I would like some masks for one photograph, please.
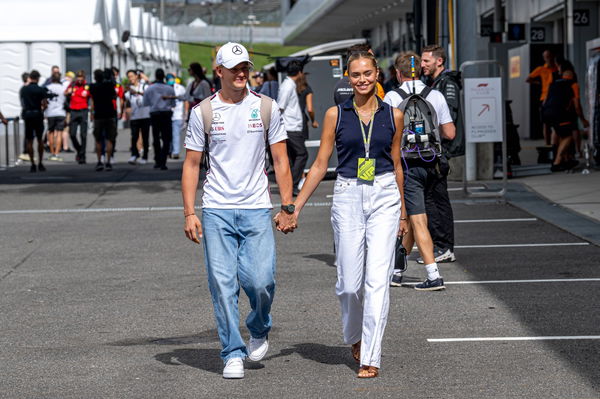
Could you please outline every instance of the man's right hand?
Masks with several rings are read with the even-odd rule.
[[[274,219],[277,230],[282,232],[285,234],[292,232],[297,228],[297,216],[294,214],[288,214],[282,211],[278,212]]]
[[[202,226],[200,221],[196,215],[192,214],[185,217],[185,225],[184,230],[187,238],[196,243],[200,245],[200,240],[202,237]]]

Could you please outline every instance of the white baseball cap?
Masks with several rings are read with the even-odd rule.
[[[216,64],[224,66],[226,68],[230,69],[243,62],[247,62],[253,65],[253,64],[250,60],[248,51],[244,46],[238,43],[229,42],[221,46],[216,56]]]

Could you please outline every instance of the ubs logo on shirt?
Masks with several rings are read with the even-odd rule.
[[[251,118],[253,119],[257,119],[259,116],[259,110],[255,108],[256,109],[252,109],[251,114]]]

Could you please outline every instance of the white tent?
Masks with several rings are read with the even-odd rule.
[[[177,44],[172,55],[167,51],[170,47],[168,42],[146,38],[170,38],[170,29],[159,28],[158,20],[139,8],[131,8],[131,0],[0,0],[0,9],[10,12],[0,25],[0,58],[4,66],[0,70],[0,110],[7,116],[19,116],[21,106],[18,93],[22,85],[21,73],[35,69],[41,73],[43,83],[53,65],[59,66],[62,72],[84,69],[90,80],[94,69],[118,66],[123,74],[125,69],[144,66],[149,74],[158,66],[166,67],[169,62],[175,61],[175,65],[179,65]],[[128,31],[134,36],[126,42],[122,42],[122,33]]]
[[[158,49],[159,53],[159,57],[162,63],[163,63],[167,60],[166,47],[166,43],[164,40],[165,38],[164,33],[165,35],[164,27],[163,23],[159,20],[157,19],[156,23],[157,25],[157,29],[156,33]]]
[[[124,31],[128,31],[131,32],[132,28],[132,18],[131,5],[130,0],[117,0],[118,9],[120,18],[120,22],[121,32],[119,38],[120,43],[123,48],[130,51],[133,54],[135,54],[135,46],[133,41],[129,40],[126,42],[122,42],[121,36]]]
[[[77,0],[32,0],[15,2],[10,0],[0,0],[0,9],[10,10],[10,18],[5,18],[0,25],[0,57],[5,65],[0,72],[0,108],[5,115],[16,116],[20,113],[20,103],[18,92],[22,84],[20,77],[23,72],[37,69],[42,75],[42,82],[48,76],[53,65],[59,66],[63,72],[69,69],[85,69],[89,75],[93,69],[110,66],[110,55],[115,49],[114,43],[110,36],[107,11],[104,0],[81,1]],[[63,10],[77,10],[77,18],[73,18],[72,13],[67,13]]]
[[[133,37],[128,41],[132,41],[132,46],[134,50],[136,58],[136,63],[148,55],[146,51],[146,43],[141,37],[145,36],[144,25],[144,14],[141,8],[135,7],[131,9],[131,28],[130,32]]]

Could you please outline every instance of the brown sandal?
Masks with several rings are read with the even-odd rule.
[[[353,344],[351,348],[353,357],[356,362],[356,363],[360,363],[360,355],[361,341],[356,342],[358,343]]]
[[[357,377],[358,378],[373,378],[378,377],[379,368],[372,366],[361,366],[358,372]]]

